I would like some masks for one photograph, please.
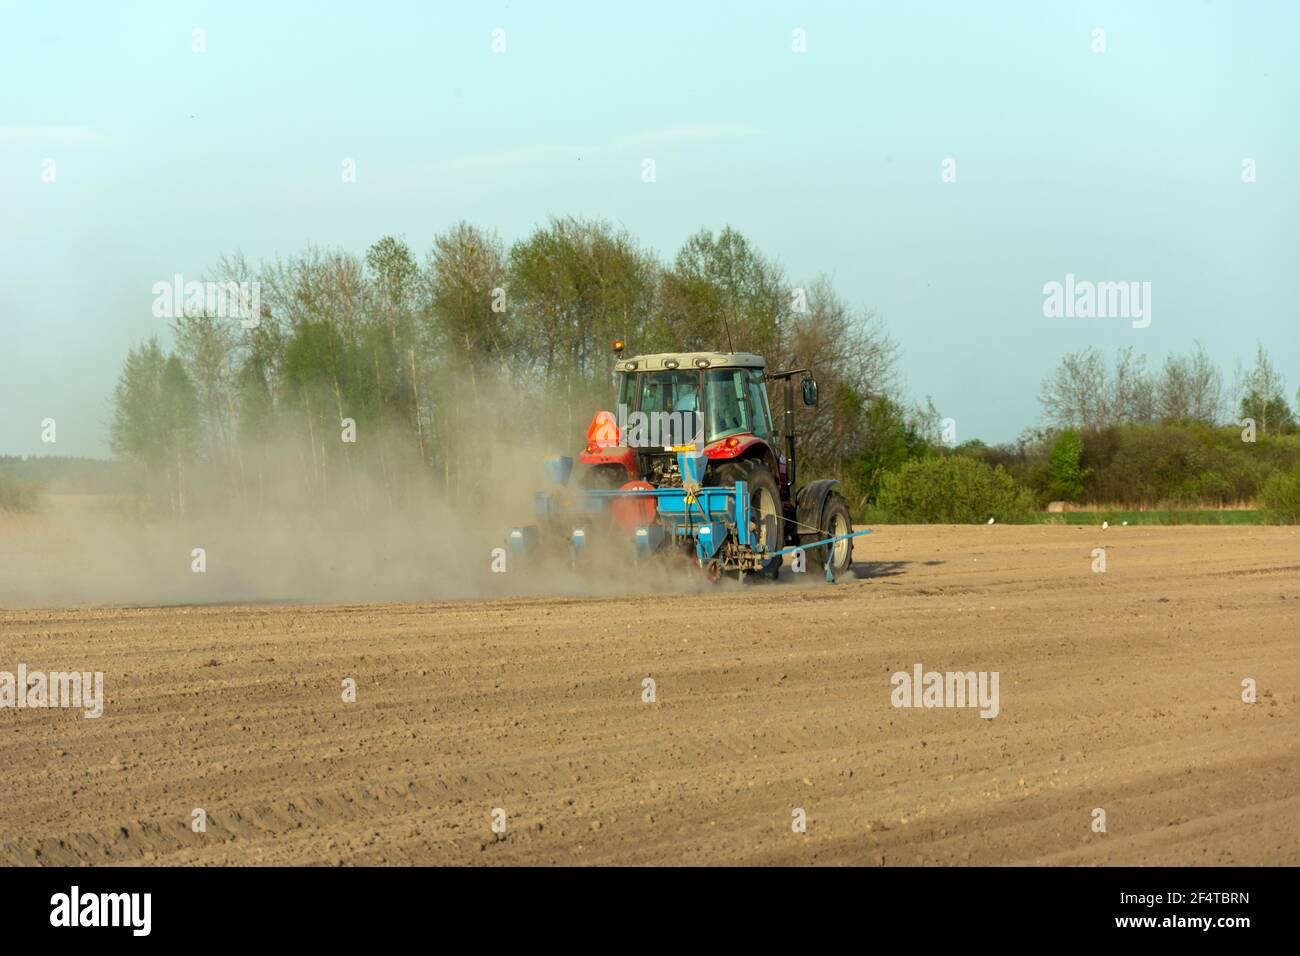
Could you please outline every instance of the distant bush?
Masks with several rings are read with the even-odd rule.
[[[1300,463],[1287,472],[1276,472],[1266,479],[1261,488],[1261,499],[1270,519],[1277,522],[1291,524],[1300,522]]]
[[[36,486],[28,482],[23,481],[0,471],[0,511],[30,511],[36,508],[38,501],[38,494]]]
[[[1288,470],[1300,460],[1300,435],[1260,435],[1255,442],[1242,441],[1242,429],[1234,426],[1214,427],[1193,423],[1167,423],[1147,425],[1123,425],[1081,434],[1083,494],[1077,501],[1121,503],[1129,507],[1215,507],[1256,500],[1266,479],[1275,472]],[[1060,496],[1046,493],[1054,477],[1044,463],[1054,449],[1047,439],[1027,448],[1026,463],[1014,473],[1039,494],[1040,500]]]
[[[961,455],[911,461],[883,477],[877,504],[895,521],[910,523],[985,523],[991,517],[1002,523],[1025,523],[1033,520],[1033,501],[1031,493],[1022,487],[1001,467],[992,467],[972,457]]]
[[[1198,505],[1222,507],[1249,496],[1239,496],[1234,493],[1234,485],[1223,475],[1215,471],[1208,471],[1201,474],[1185,478],[1170,495],[1168,501],[1172,505],[1184,507]]]
[[[1039,510],[1055,499],[1127,510],[1154,509],[1200,510],[1244,507],[1262,509],[1262,488],[1271,476],[1300,466],[1300,434],[1256,434],[1253,441],[1246,440],[1241,426],[1215,426],[1185,421],[1141,425],[1125,424],[1087,431],[1029,429],[1013,444],[990,446],[973,440],[950,450],[935,449],[931,455],[972,459],[994,468],[1001,466],[1016,485],[1029,490]],[[849,474],[849,492],[857,490],[854,515],[879,499],[862,493]],[[873,463],[881,477],[902,467],[901,454]],[[909,461],[921,457],[908,448],[904,457]]]
[[[1083,445],[1077,432],[1069,429],[1061,433],[1049,452],[1048,468],[1049,482],[1046,490],[1049,498],[1055,500],[1077,501],[1082,497],[1084,490],[1084,480],[1089,473],[1080,465],[1083,449]]]

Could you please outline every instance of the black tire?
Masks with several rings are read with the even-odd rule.
[[[804,535],[803,540],[809,542],[852,533],[852,522],[846,500],[839,493],[831,492],[824,503],[818,536]],[[818,546],[806,549],[807,559],[820,568],[824,568],[829,559],[836,577],[851,569],[853,538],[848,538],[835,544]]]
[[[712,469],[712,477],[705,480],[710,484],[725,487],[733,487],[739,480],[747,483],[750,500],[751,530],[751,546],[758,550],[776,551],[783,547],[783,535],[782,531],[783,515],[778,484],[771,472],[760,460],[743,460],[719,464]]]

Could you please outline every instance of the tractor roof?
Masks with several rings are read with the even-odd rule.
[[[691,352],[676,352],[634,356],[618,362],[616,366],[618,371],[631,371],[662,370],[673,367],[665,363],[674,362],[682,369],[690,369],[694,367],[732,367],[766,369],[766,361],[763,357],[749,353]]]

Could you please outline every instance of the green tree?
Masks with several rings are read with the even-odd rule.
[[[160,416],[161,379],[166,357],[157,339],[153,337],[140,347],[129,350],[114,393],[112,422],[110,428],[110,446],[116,455],[152,469],[161,466],[163,455]]]
[[[436,238],[428,259],[427,277],[431,297],[429,319],[435,347],[472,373],[481,373],[489,367],[499,367],[509,356],[515,341],[510,302],[494,290],[505,289],[504,250],[498,237],[462,221]]]
[[[186,511],[186,492],[189,465],[194,459],[201,440],[200,405],[197,391],[180,357],[165,355],[155,336],[141,347],[130,350],[115,391],[110,443],[115,453],[140,467],[153,480],[151,490],[156,496],[165,490],[170,510],[178,514]],[[164,483],[164,489],[158,489],[158,478]]]
[[[853,461],[851,468],[853,477],[866,502],[875,503],[885,474],[901,467],[909,459],[909,439],[904,407],[887,396],[881,396],[867,406],[864,439],[859,453]]]
[[[1065,430],[1058,437],[1051,447],[1048,463],[1048,484],[1047,493],[1050,498],[1069,501],[1079,501],[1084,491],[1084,479],[1087,475],[1087,470],[1082,467],[1083,444],[1077,432],[1073,430]]]
[[[376,322],[383,331],[382,341],[372,341],[373,350],[386,356],[386,364],[376,367],[387,370],[387,377],[377,370],[375,384],[390,395],[395,415],[414,433],[419,459],[425,462],[428,457],[425,410],[421,396],[421,383],[428,379],[428,363],[420,342],[418,315],[421,305],[422,276],[414,256],[405,242],[387,235],[371,246],[366,255],[366,265],[370,271]]]
[[[661,293],[661,317],[675,349],[717,349],[753,352],[770,358],[776,354],[783,323],[788,320],[792,298],[779,266],[762,256],[737,230],[726,226],[718,236],[704,229],[689,238],[677,255],[672,268],[664,272]]]
[[[173,322],[172,329],[177,352],[197,390],[201,420],[201,428],[208,461],[214,465],[227,462],[234,456],[235,422],[236,417],[235,370],[237,343],[235,332],[238,321],[200,313],[182,315]]]
[[[1259,435],[1292,431],[1295,426],[1294,416],[1285,396],[1285,382],[1280,372],[1272,363],[1261,343],[1257,348],[1256,365],[1246,376],[1242,384],[1242,395],[1240,405],[1240,416],[1255,420]]]
[[[651,329],[659,266],[627,233],[596,219],[554,218],[511,248],[509,259],[510,301],[519,318],[520,337],[516,366],[533,370],[543,392],[537,410],[547,438],[573,440],[597,408],[607,406],[616,356],[610,345],[615,338],[624,339],[630,349],[640,352],[677,347],[664,338],[656,339]]]

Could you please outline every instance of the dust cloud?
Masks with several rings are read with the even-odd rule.
[[[688,561],[632,563],[595,556],[581,568],[570,568],[565,554],[523,565],[508,553],[504,573],[493,571],[494,549],[503,548],[508,527],[535,523],[533,494],[546,486],[541,462],[559,449],[513,445],[480,454],[485,472],[467,501],[454,505],[433,492],[406,495],[396,504],[390,490],[365,477],[353,477],[340,503],[307,507],[285,502],[292,496],[275,495],[276,507],[232,505],[178,517],[141,512],[138,495],[46,495],[39,513],[27,515],[0,513],[0,607],[149,606],[278,603],[372,603],[539,596],[602,597],[628,593],[691,592],[716,588]],[[297,462],[285,458],[273,472],[291,486]]]

